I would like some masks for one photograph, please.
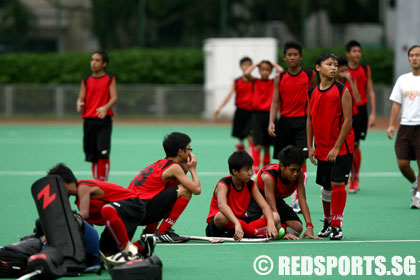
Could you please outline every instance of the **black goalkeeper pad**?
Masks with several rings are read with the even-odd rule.
[[[113,280],[162,280],[162,264],[160,259],[157,256],[153,255],[146,259],[140,259],[126,262],[126,263],[120,266],[113,268],[111,272],[111,276]]]
[[[59,251],[63,258],[63,264],[65,267],[67,275],[77,274],[84,270],[85,250],[81,232],[72,212],[70,206],[67,194],[63,180],[58,176],[46,176],[35,182],[32,186],[32,193],[38,212],[44,233],[49,247],[53,247]]]

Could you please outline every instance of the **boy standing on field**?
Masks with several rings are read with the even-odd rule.
[[[105,69],[108,65],[109,61],[107,53],[100,51],[96,51],[91,58],[91,65],[92,75],[82,81],[78,100],[77,101],[77,111],[82,113],[84,123],[83,127],[84,131],[83,145],[85,154],[85,160],[92,163],[92,172],[94,180],[107,181],[110,168],[110,161],[109,161],[111,142],[113,107],[117,101],[117,94],[115,77],[105,73]]]
[[[302,68],[300,63],[303,57],[302,50],[302,46],[297,42],[289,41],[284,44],[284,51],[283,60],[287,63],[288,69],[284,72],[278,74],[274,81],[274,89],[270,111],[270,118],[268,130],[269,135],[274,138],[274,149],[273,158],[278,159],[279,152],[285,147],[289,145],[293,145],[305,151],[305,156],[307,156],[306,121],[307,107],[307,94],[308,90],[311,86],[316,85],[316,76],[314,70],[306,69]],[[301,210],[299,206],[298,196],[295,192],[295,197],[291,204],[295,212],[299,213]],[[304,181],[305,187],[307,182],[306,162],[301,167],[304,175]],[[280,118],[276,121],[277,115],[280,111]]]
[[[355,105],[357,105],[359,125],[359,136],[355,137],[361,140],[365,140],[368,128],[374,126],[376,117],[376,102],[371,73],[371,69],[369,65],[361,64],[362,50],[360,43],[354,40],[350,40],[346,45],[346,55],[349,59],[348,66],[348,70],[357,86],[360,97],[360,102]],[[357,145],[355,149],[352,169],[354,170],[350,184],[349,193],[356,193],[359,189],[359,174],[361,163],[361,154],[360,145]],[[369,118],[367,106],[370,101],[371,111]]]
[[[233,237],[238,241],[245,237],[271,237],[276,240],[277,234],[276,226],[279,222],[279,217],[273,217],[273,212],[251,179],[253,161],[250,155],[244,151],[236,151],[228,158],[229,169],[231,176],[223,177],[217,184],[214,191],[210,206],[210,210],[207,219],[206,235],[218,237]],[[251,200],[252,197],[262,210],[264,217],[247,217],[245,213]]]
[[[321,195],[324,212],[324,226],[317,236],[322,237],[329,237],[333,240],[339,240],[343,239],[342,226],[343,215],[346,202],[347,194],[345,187],[348,179],[353,158],[354,144],[354,136],[352,128],[352,104],[350,92],[345,85],[335,81],[338,67],[338,61],[336,56],[330,53],[323,53],[318,56],[315,66],[320,76],[320,84],[309,89],[308,94],[308,113],[307,126],[308,152],[309,158],[314,165],[318,165],[316,183],[322,186],[321,191]],[[315,139],[315,149],[313,142]]]
[[[253,87],[253,81],[244,75],[236,79],[235,79],[229,91],[221,103],[214,111],[214,116],[217,116],[230,99],[235,92],[235,103],[236,109],[234,115],[232,131],[232,136],[238,138],[238,142],[236,145],[236,150],[244,150],[244,139],[248,137],[248,151],[252,156],[253,152],[254,146],[250,133],[251,131],[252,109]],[[249,57],[245,57],[240,60],[240,67],[243,73],[252,65],[252,61]]]

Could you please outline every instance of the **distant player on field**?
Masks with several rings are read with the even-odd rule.
[[[156,241],[153,236],[141,236],[139,241],[132,243],[130,241],[136,230],[145,217],[145,207],[143,202],[138,198],[136,194],[119,185],[101,181],[85,179],[77,180],[71,169],[63,164],[58,164],[48,171],[48,175],[59,175],[63,180],[68,194],[73,195],[77,197],[76,202],[81,217],[89,223],[93,225],[105,225],[106,227],[101,235],[100,242],[100,249],[106,255],[112,255],[121,251],[127,254],[127,259],[137,258],[139,252],[145,257],[150,256],[153,252]]]
[[[280,66],[267,60],[263,60],[253,65],[246,70],[245,75],[247,77],[254,82],[254,95],[252,104],[253,108],[252,135],[255,147],[253,156],[254,164],[253,168],[254,174],[258,173],[260,166],[260,151],[264,149],[263,166],[264,166],[270,163],[270,145],[272,145],[272,140],[267,130],[269,124],[270,114],[270,109],[274,87],[274,80],[269,78],[274,66],[278,72],[282,72],[285,70]],[[256,67],[258,67],[261,78],[254,78],[251,74]]]
[[[408,58],[412,71],[399,77],[395,85],[391,94],[390,99],[393,103],[387,133],[388,136],[391,140],[395,132],[395,126],[400,110],[402,110],[401,119],[401,124],[398,130],[398,134],[395,144],[395,151],[399,168],[404,177],[412,184],[412,195],[411,208],[415,208],[420,209],[420,190],[419,181],[410,165],[410,160],[416,160],[419,170],[420,177],[420,45],[414,45],[408,51]]]
[[[78,100],[77,101],[77,111],[82,113],[84,123],[83,127],[84,131],[83,145],[85,154],[85,160],[92,163],[92,172],[94,180],[107,181],[110,168],[110,163],[109,158],[110,154],[112,125],[113,107],[117,101],[117,93],[115,77],[105,73],[105,69],[109,63],[108,54],[102,51],[96,51],[91,58],[91,65],[92,75],[82,81]]]
[[[196,170],[197,161],[190,144],[191,140],[189,136],[183,133],[174,132],[164,137],[163,145],[166,155],[166,157],[155,162],[145,168],[133,179],[128,188],[137,194],[139,198],[143,200],[146,206],[146,217],[142,224],[147,226],[142,233],[155,234],[159,242],[179,243],[188,241],[190,239],[177,235],[172,228],[172,227],[183,212],[187,206],[193,194],[198,196],[201,192],[201,185]],[[192,179],[185,175],[189,170]],[[162,221],[159,227],[158,226],[160,221]]]
[[[268,128],[268,132],[271,137],[275,137],[273,158],[278,159],[279,152],[285,147],[289,145],[295,146],[305,151],[305,155],[307,155],[306,122],[307,108],[307,93],[309,88],[316,84],[316,78],[315,71],[302,68],[300,64],[303,57],[302,50],[302,46],[296,42],[290,41],[285,43],[283,51],[284,52],[283,59],[288,65],[287,71],[278,74],[274,81],[274,91],[270,111],[270,119]],[[297,192],[291,204],[295,212],[300,212]],[[307,178],[306,169],[306,163],[303,163],[302,168],[304,175],[304,184],[306,185]],[[276,117],[280,111],[280,117],[276,122]]]
[[[354,40],[350,40],[346,45],[346,55],[349,60],[348,65],[349,69],[348,70],[357,86],[361,98],[360,103],[357,103],[359,125],[360,139],[365,140],[368,128],[374,126],[376,118],[376,102],[371,73],[371,69],[369,65],[361,64],[362,50],[360,43]],[[349,193],[356,193],[359,189],[359,174],[361,163],[361,156],[360,143],[355,149],[352,169],[354,170],[350,184]],[[368,111],[367,104],[370,102],[371,112],[368,118]]]
[[[316,183],[322,186],[321,191],[321,195],[324,212],[324,226],[317,236],[321,237],[329,237],[333,240],[339,240],[343,238],[342,227],[343,215],[346,202],[347,194],[345,187],[348,179],[353,158],[354,144],[354,136],[352,128],[352,104],[350,92],[345,85],[335,81],[338,68],[338,64],[337,57],[330,53],[321,53],[316,60],[316,69],[319,73],[321,81],[319,85],[309,89],[308,94],[308,111],[307,128],[308,148],[309,158],[313,164],[317,165],[317,174]]]
[[[313,225],[311,219],[309,208],[306,202],[306,196],[304,184],[304,176],[301,168],[304,161],[304,154],[302,149],[288,145],[278,154],[279,164],[270,164],[263,167],[258,173],[256,181],[259,190],[270,206],[273,212],[280,217],[281,224],[285,228],[286,232],[291,235],[288,239],[297,239],[303,230],[302,223],[297,215],[290,206],[287,205],[283,199],[291,195],[297,190],[300,198],[299,201],[306,224],[306,230],[303,236],[318,239],[313,233]],[[262,213],[261,208],[252,200],[248,208],[247,213],[249,217],[261,217]]]
[[[277,236],[277,231],[276,226],[279,222],[279,217],[274,218],[272,210],[260,193],[253,180],[251,181],[253,160],[249,154],[243,151],[236,151],[228,158],[229,169],[231,176],[223,177],[217,184],[214,191],[210,206],[210,210],[207,219],[206,235],[218,237],[233,237],[238,241],[245,237],[271,237],[275,239]],[[260,216],[249,218],[245,214],[252,197],[261,208],[264,218]]]
[[[232,132],[232,136],[238,138],[238,142],[236,145],[237,150],[245,150],[244,139],[248,137],[248,151],[251,155],[253,154],[254,146],[251,135],[252,106],[253,94],[253,81],[244,75],[236,79],[235,79],[229,91],[221,103],[214,111],[214,116],[217,116],[235,92],[235,103],[236,109],[234,114]],[[240,67],[243,73],[252,65],[252,61],[249,57],[245,57],[240,60]]]

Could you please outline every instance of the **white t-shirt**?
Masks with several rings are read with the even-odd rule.
[[[390,100],[398,103],[402,104],[401,123],[403,125],[410,125],[408,126],[420,125],[420,76],[414,76],[412,72],[404,74],[399,77],[391,93]]]

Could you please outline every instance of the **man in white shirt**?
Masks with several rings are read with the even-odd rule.
[[[393,103],[387,133],[388,138],[392,139],[395,131],[395,125],[399,113],[402,107],[401,121],[395,144],[395,150],[399,168],[404,177],[412,183],[413,191],[411,204],[411,208],[415,208],[420,209],[420,187],[414,171],[410,165],[410,160],[416,160],[418,166],[420,175],[420,45],[414,45],[408,51],[408,58],[412,71],[399,77],[395,85],[391,94],[390,99]]]

